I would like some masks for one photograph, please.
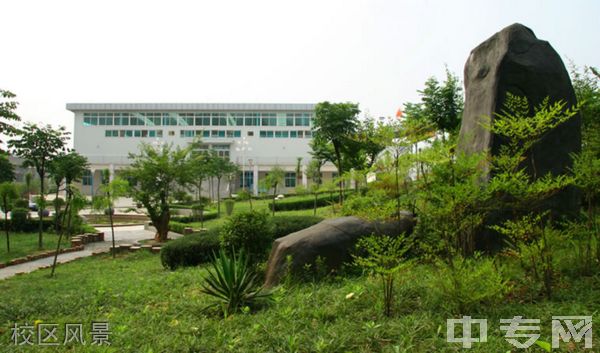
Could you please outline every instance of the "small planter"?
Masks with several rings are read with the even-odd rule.
[[[45,217],[49,217],[50,213],[50,211],[45,209],[42,212],[42,216]]]
[[[114,208],[108,208],[104,210],[104,214],[108,216],[109,215],[114,215],[115,211],[114,213]]]

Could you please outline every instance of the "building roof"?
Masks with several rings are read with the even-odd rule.
[[[315,104],[300,104],[296,103],[286,104],[276,104],[270,103],[266,104],[260,103],[66,103],[66,109],[73,112],[82,111],[310,111],[314,110]]]

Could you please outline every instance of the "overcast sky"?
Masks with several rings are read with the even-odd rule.
[[[1,19],[0,87],[17,93],[20,104],[18,112],[24,120],[64,125],[72,131],[73,115],[64,108],[67,102],[213,102],[314,103],[325,100],[358,102],[362,111],[374,116],[391,116],[405,102],[418,100],[417,92],[430,75],[442,77],[445,64],[462,78],[463,65],[471,49],[500,29],[515,22],[520,22],[530,27],[539,38],[549,41],[567,64],[570,59],[578,65],[600,66],[600,1],[555,0],[551,1],[425,1],[284,0],[224,1],[106,1],[41,1],[0,1]]]

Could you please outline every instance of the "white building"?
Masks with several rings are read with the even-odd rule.
[[[283,192],[290,192],[298,185],[307,186],[306,167],[311,158],[309,143],[312,137],[312,122],[315,104],[156,104],[106,103],[94,104],[70,103],[65,107],[74,114],[74,149],[90,161],[90,173],[82,180],[82,191],[89,196],[96,193],[101,180],[101,170],[110,169],[111,176],[130,164],[129,153],[137,153],[140,143],[163,142],[184,147],[198,135],[206,146],[239,165],[241,173],[232,186],[234,192],[243,186],[257,194],[260,190],[260,181],[272,167],[278,165],[286,171]],[[328,163],[322,169],[324,180],[335,176],[336,168]],[[298,158],[302,158],[302,175],[296,175]],[[224,185],[220,192],[224,195],[229,192],[229,185]]]

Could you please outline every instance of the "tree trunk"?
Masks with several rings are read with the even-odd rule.
[[[111,230],[112,248],[112,254],[113,260],[116,256],[116,252],[115,241],[114,231],[113,212],[113,205],[111,201],[109,208],[109,218],[111,226]],[[107,199],[110,200],[110,193],[107,192]]]
[[[221,177],[217,177],[217,188],[216,192],[217,194],[217,203],[218,213],[218,217],[219,219],[221,214],[220,201],[220,183]]]
[[[341,154],[338,146],[334,144],[334,146],[337,162],[338,160],[338,173],[339,177],[343,177],[343,169],[342,165]],[[343,197],[344,199],[343,190],[343,184],[341,180],[340,179],[339,188],[339,201],[342,206],[343,202]]]
[[[50,277],[54,276],[57,261],[57,257],[60,251],[60,246],[64,231],[64,230],[59,233],[59,238],[57,243],[57,247],[55,253],[51,272]],[[69,211],[67,223],[67,230],[70,234],[71,228],[71,217],[72,211],[69,209]],[[65,208],[65,212],[69,207],[71,202],[71,192],[67,191],[68,196],[67,199],[68,199],[67,204]]]
[[[5,226],[6,238],[7,252],[10,253],[10,249],[9,232],[8,214],[8,211],[6,207],[3,209],[7,210],[5,212],[5,217],[4,222]]]
[[[43,210],[45,202],[44,193],[44,173],[39,173],[38,171],[38,173],[40,177],[40,205],[38,205],[39,228],[39,232],[38,245],[39,249],[43,249],[43,237]]]
[[[170,214],[168,210],[162,210],[160,214],[157,218],[152,220],[153,224],[157,230],[155,237],[155,241],[160,242],[165,242],[168,238],[168,229],[170,218]]]
[[[276,183],[273,189],[273,193],[272,208],[272,216],[276,215],[275,214],[275,206],[276,190]]]
[[[313,215],[316,216],[317,208],[317,197],[318,193],[315,192],[314,195],[314,204]]]

